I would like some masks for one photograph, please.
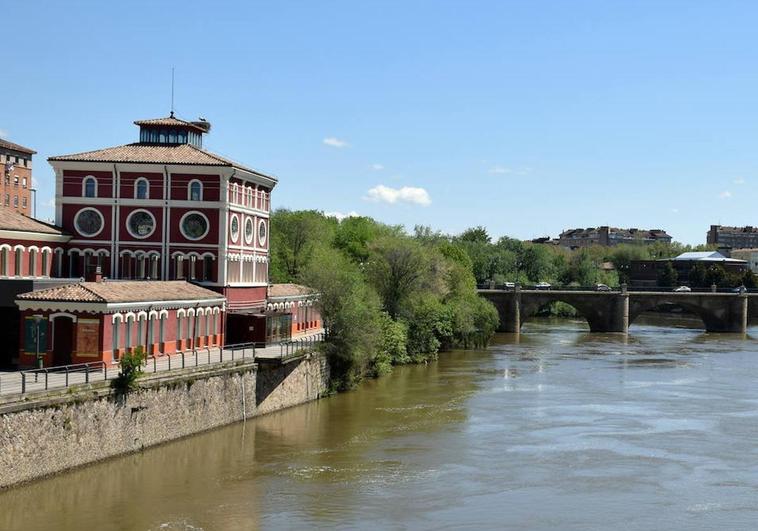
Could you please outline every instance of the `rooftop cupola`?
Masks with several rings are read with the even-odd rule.
[[[173,112],[167,117],[154,119],[140,120],[133,122],[140,127],[140,143],[147,144],[166,145],[189,144],[202,149],[202,135],[209,132],[212,124],[203,118],[200,118],[196,121],[187,121],[176,118]]]

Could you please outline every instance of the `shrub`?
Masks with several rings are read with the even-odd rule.
[[[133,351],[124,354],[119,361],[119,373],[117,377],[113,382],[113,387],[124,393],[132,391],[136,388],[136,380],[142,373],[142,368],[146,361],[146,355],[142,347],[136,347]]]

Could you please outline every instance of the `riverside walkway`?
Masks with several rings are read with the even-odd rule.
[[[251,344],[226,346],[222,348],[203,348],[169,356],[149,357],[142,372],[153,373],[216,365],[234,361],[247,360],[259,363],[284,363],[299,358],[323,340],[323,331],[318,331],[313,333],[287,342],[261,347],[255,347]],[[41,369],[10,371],[0,371],[0,396],[15,395],[57,389],[115,379],[119,372],[118,364],[106,364],[102,362]]]

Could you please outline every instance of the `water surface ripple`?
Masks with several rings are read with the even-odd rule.
[[[0,530],[163,529],[523,529],[546,530],[755,529],[758,516],[758,338],[708,334],[688,328],[636,325],[629,336],[587,334],[586,325],[577,321],[528,322],[521,337],[501,336],[488,351],[445,353],[437,363],[397,369],[392,376],[364,383],[358,390],[86,468],[0,494]]]

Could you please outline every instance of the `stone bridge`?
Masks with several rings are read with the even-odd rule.
[[[758,293],[708,292],[632,291],[555,290],[517,289],[479,289],[479,294],[494,304],[498,311],[500,319],[499,332],[519,333],[522,324],[549,303],[559,301],[570,305],[576,309],[578,314],[586,319],[592,332],[612,332],[627,333],[629,325],[643,312],[655,309],[664,305],[677,305],[699,316],[708,332],[746,333],[748,318],[752,316],[758,317]]]

